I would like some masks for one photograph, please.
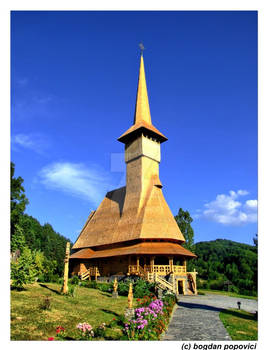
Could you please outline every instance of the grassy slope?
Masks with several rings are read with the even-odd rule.
[[[229,309],[224,311],[220,312],[220,318],[232,339],[233,340],[239,340],[243,341],[248,340],[257,340],[258,338],[257,329],[258,331],[257,320],[255,319],[255,315],[242,310]]]
[[[198,292],[201,292],[205,294],[214,294],[225,295],[227,296],[240,298],[251,299],[257,300],[258,298],[254,296],[248,296],[235,293],[231,292],[223,291],[214,290],[206,289],[198,289]]]
[[[127,305],[127,297],[120,296],[116,299],[112,299],[110,294],[98,290],[81,287],[77,287],[75,298],[63,296],[59,294],[61,285],[50,283],[41,284],[27,285],[27,290],[19,292],[17,291],[11,291],[11,340],[47,340],[47,338],[55,335],[55,328],[59,325],[63,326],[68,331],[68,335],[75,336],[76,332],[75,329],[77,324],[81,322],[88,322],[94,327],[103,322],[108,323],[115,317],[123,313]],[[40,305],[46,296],[51,297],[52,311],[40,310]]]

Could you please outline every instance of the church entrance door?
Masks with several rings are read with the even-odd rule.
[[[184,280],[178,280],[178,293],[180,294],[184,294],[183,281]]]

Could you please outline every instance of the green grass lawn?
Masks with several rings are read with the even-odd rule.
[[[113,318],[123,314],[128,304],[126,296],[120,296],[116,299],[112,299],[111,294],[94,289],[82,287],[77,287],[75,298],[60,295],[60,285],[51,283],[34,283],[36,284],[26,286],[26,290],[22,291],[11,291],[11,340],[46,340],[50,337],[55,336],[55,328],[60,325],[65,328],[70,336],[75,338],[76,330],[76,325],[81,322],[87,322],[94,327],[100,325],[102,322],[109,323]],[[44,301],[45,297],[51,297],[51,311],[41,309],[40,306]],[[116,339],[121,331],[115,327],[106,332],[110,333],[111,339]]]
[[[241,298],[252,299],[257,300],[258,298],[254,296],[248,296],[235,293],[231,292],[223,291],[214,290],[206,289],[198,289],[198,292],[204,293],[204,295],[207,294],[215,294],[224,295],[228,296]]]
[[[220,312],[220,318],[232,339],[233,340],[239,340],[243,341],[250,340],[258,340],[258,333],[257,335],[258,327],[257,320],[255,319],[255,315],[242,310],[228,309]]]

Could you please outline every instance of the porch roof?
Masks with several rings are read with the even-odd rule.
[[[175,255],[186,256],[189,258],[194,258],[197,256],[191,252],[180,245],[175,243],[167,242],[142,242],[130,246],[120,247],[102,250],[96,251],[91,250],[93,249],[87,248],[82,249],[70,256],[71,259],[75,258],[80,259],[90,259],[110,257],[116,256],[129,255]]]

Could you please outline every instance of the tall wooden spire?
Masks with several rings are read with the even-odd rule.
[[[138,136],[143,132],[145,132],[150,136],[154,138],[160,142],[160,143],[166,141],[167,139],[157,128],[152,125],[149,103],[145,74],[144,61],[143,56],[141,53],[140,62],[139,77],[137,91],[136,103],[134,119],[134,124],[123,134],[117,140],[126,144],[127,143],[134,138]]]
[[[147,90],[145,73],[143,55],[141,55],[140,63],[139,78],[137,92],[136,105],[134,121],[134,124],[139,124],[137,123],[145,122],[151,125],[151,119],[149,103]]]

